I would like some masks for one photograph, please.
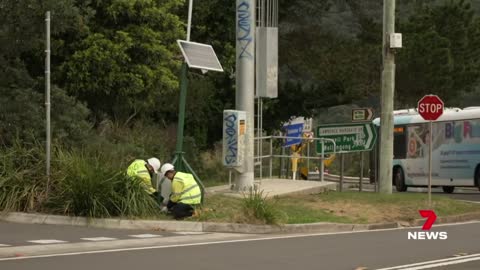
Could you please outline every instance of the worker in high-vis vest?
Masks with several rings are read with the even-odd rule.
[[[176,172],[173,165],[169,163],[165,163],[161,168],[161,174],[172,181],[171,192],[170,198],[167,204],[167,209],[171,212],[175,219],[182,219],[193,215],[195,210],[194,208],[201,203],[202,195],[201,190],[194,178],[192,174],[180,172]]]
[[[152,157],[147,160],[139,159],[132,162],[127,169],[127,175],[131,177],[137,177],[141,179],[146,191],[150,194],[155,194],[156,190],[152,185],[152,179],[155,173],[157,173],[160,168],[161,163],[159,159]]]

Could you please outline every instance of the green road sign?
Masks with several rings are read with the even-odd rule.
[[[336,152],[353,152],[368,151],[372,149],[376,141],[377,135],[375,127],[372,123],[354,123],[350,124],[339,124],[319,126],[317,129],[316,138],[326,138],[335,140],[336,146]],[[324,153],[334,153],[334,147],[333,143],[325,141],[324,144]],[[319,154],[322,152],[322,145],[320,141],[317,141],[316,149]]]

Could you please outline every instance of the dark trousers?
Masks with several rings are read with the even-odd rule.
[[[176,203],[169,201],[168,202],[167,207],[170,212],[171,212],[175,219],[183,219],[183,218],[192,216],[194,212],[194,208],[190,205],[181,203]]]

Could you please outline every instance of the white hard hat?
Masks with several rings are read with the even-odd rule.
[[[160,174],[163,176],[165,176],[165,174],[169,171],[174,170],[174,166],[173,165],[169,163],[165,163],[161,168],[161,170]]]
[[[152,166],[155,172],[156,174],[160,168],[161,164],[160,160],[154,157],[147,159],[147,163]]]

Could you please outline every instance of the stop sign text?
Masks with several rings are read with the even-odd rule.
[[[437,120],[443,113],[444,108],[444,104],[442,100],[436,95],[427,95],[425,96],[419,100],[417,109],[419,114],[426,120]]]

